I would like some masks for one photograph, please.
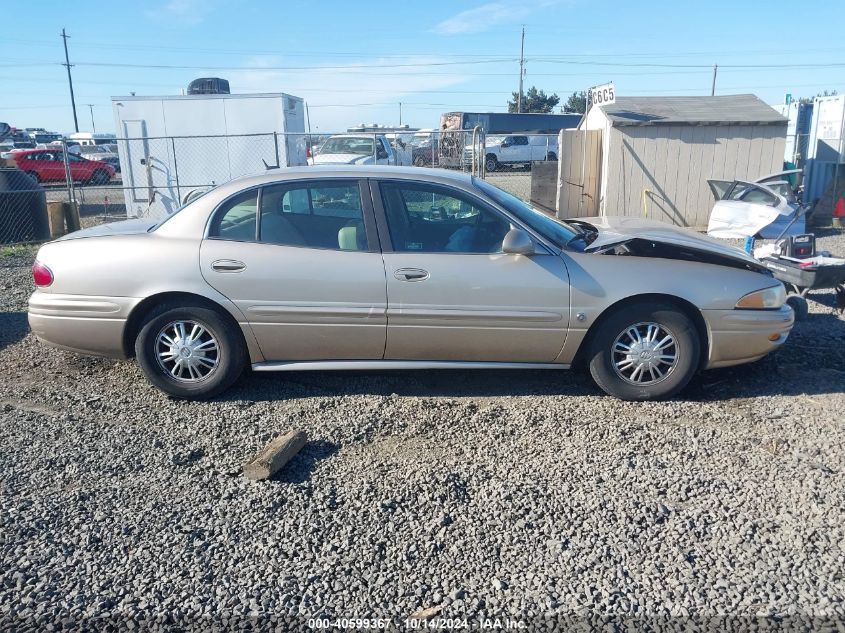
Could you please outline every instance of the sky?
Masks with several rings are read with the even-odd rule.
[[[709,95],[714,63],[719,65],[715,94],[754,93],[770,104],[783,103],[784,95],[811,96],[826,89],[845,93],[845,2],[808,0],[799,4],[777,0],[726,2],[572,0],[414,1],[291,1],[155,0],[124,2],[41,0],[37,2],[8,2],[3,9],[5,27],[0,42],[0,119],[16,127],[42,127],[67,134],[74,129],[60,32],[66,28],[80,131],[114,132],[111,96],[180,94],[192,79],[210,75],[229,79],[233,93],[286,92],[306,99],[312,131],[335,132],[360,123],[396,124],[400,122],[416,127],[437,127],[442,111],[505,111],[510,94],[519,87],[520,30],[525,26],[525,90],[532,85],[565,98],[573,92],[613,80],[618,95]]]

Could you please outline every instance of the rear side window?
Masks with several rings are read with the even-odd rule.
[[[280,245],[337,250],[369,250],[369,245],[365,228],[360,189],[357,181],[330,181],[318,183],[296,183],[268,186],[262,191],[259,241]]]
[[[218,209],[209,231],[209,237],[239,241],[245,241],[254,240],[256,236],[256,224],[257,190],[252,190],[233,197]]]

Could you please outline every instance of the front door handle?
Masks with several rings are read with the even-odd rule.
[[[241,272],[247,267],[243,262],[236,260],[221,259],[212,262],[211,267],[215,272],[228,273]]]
[[[429,272],[425,270],[416,268],[403,268],[395,271],[394,276],[397,280],[414,282],[427,280],[430,276]]]

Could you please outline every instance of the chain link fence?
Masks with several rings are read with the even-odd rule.
[[[5,166],[0,173],[0,243],[8,244],[43,241],[75,228],[67,218],[77,211],[83,227],[107,221],[137,217],[161,218],[173,213],[192,196],[227,181],[274,167],[341,164],[414,166],[421,169],[438,168],[474,174],[526,200],[530,199],[532,164],[557,160],[558,135],[509,135],[485,136],[482,130],[464,131],[293,134],[275,133],[217,136],[186,136],[119,138],[104,146],[70,146],[68,142],[59,142],[42,149],[31,149],[3,154]]]

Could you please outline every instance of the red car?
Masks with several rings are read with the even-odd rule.
[[[40,182],[64,182],[66,178],[63,151],[47,149],[43,150],[29,150],[13,154],[12,159],[18,168],[34,177]],[[104,162],[85,159],[73,153],[68,153],[68,160],[73,181],[102,185],[109,182],[116,172],[112,166]]]

